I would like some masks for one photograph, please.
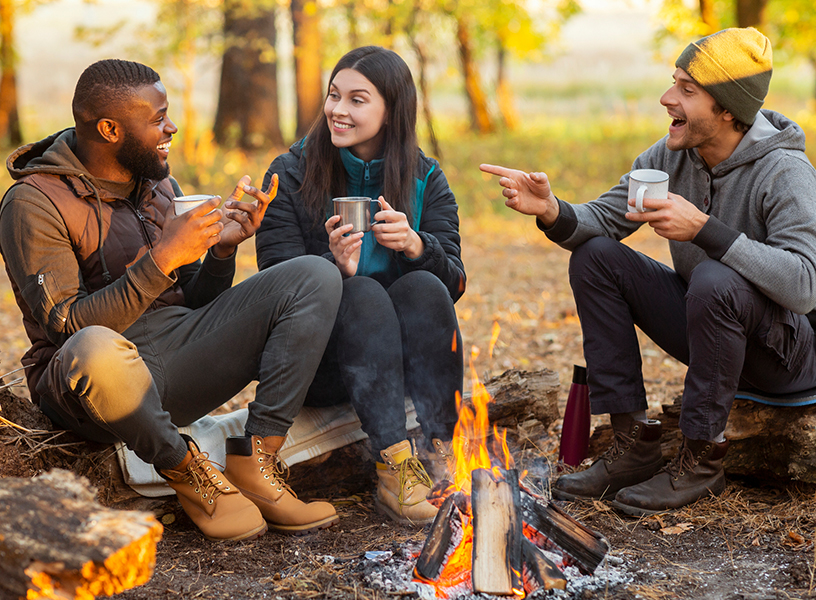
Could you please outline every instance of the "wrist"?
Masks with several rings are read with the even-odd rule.
[[[424,250],[424,244],[420,236],[414,231],[412,231],[412,237],[411,242],[408,247],[406,247],[403,253],[406,257],[412,260],[419,258],[422,254]]]
[[[223,245],[219,243],[211,247],[210,249],[213,255],[217,258],[221,259],[225,259],[231,257],[235,253],[236,247],[232,246]]]

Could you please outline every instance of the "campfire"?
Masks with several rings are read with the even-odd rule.
[[[553,503],[528,489],[516,469],[506,441],[506,432],[489,425],[487,408],[492,399],[479,381],[471,364],[473,384],[472,408],[457,397],[459,419],[454,434],[453,445],[456,467],[452,482],[442,482],[432,492],[430,501],[440,508],[414,569],[414,580],[434,587],[437,598],[450,598],[471,592],[522,598],[538,589],[565,589],[567,581],[562,569],[574,565],[583,574],[592,574],[609,550],[609,544],[602,536],[581,524]]]

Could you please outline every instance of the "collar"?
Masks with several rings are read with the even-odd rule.
[[[747,131],[738,145],[732,154],[732,156],[742,151],[760,141],[771,137],[780,131],[759,111],[751,128]]]
[[[342,162],[349,176],[350,181],[355,182],[362,182],[367,179],[377,181],[381,179],[384,163],[384,159],[380,158],[365,162],[355,156],[346,148],[340,148],[339,150]]]

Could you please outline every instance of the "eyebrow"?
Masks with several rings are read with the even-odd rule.
[[[164,107],[160,109],[153,115],[152,119],[154,119],[160,116],[167,114],[168,110],[168,106],[164,106]]]
[[[359,89],[354,89],[349,91],[348,93],[352,94],[357,93],[365,93],[370,95],[371,92],[367,89],[363,88]],[[329,87],[340,90],[339,89],[334,83],[331,83]]]

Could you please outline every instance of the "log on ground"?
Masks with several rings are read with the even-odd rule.
[[[85,598],[118,593],[147,582],[152,576],[155,564],[156,546],[164,529],[151,513],[115,510],[104,507],[96,501],[96,494],[85,479],[61,469],[55,469],[34,479],[10,477],[0,479],[0,598]]]

